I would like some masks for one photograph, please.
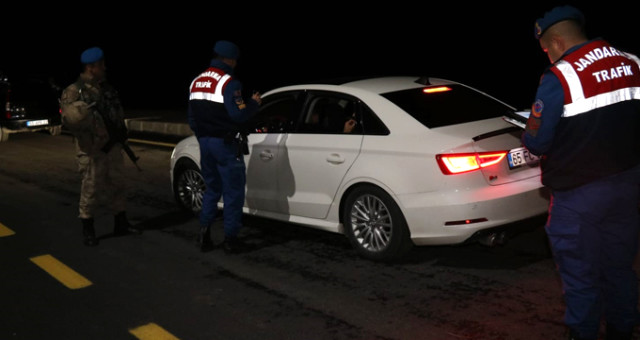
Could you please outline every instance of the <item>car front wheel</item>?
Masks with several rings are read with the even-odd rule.
[[[396,260],[406,254],[413,246],[407,224],[400,209],[393,199],[383,190],[377,187],[368,185],[356,188],[347,196],[343,212],[343,222],[346,234],[353,247],[364,257],[371,260],[382,261]]]
[[[174,192],[175,200],[182,209],[196,214],[201,211],[204,192],[205,190],[205,182],[196,164],[189,160],[180,163],[175,167],[174,174]]]

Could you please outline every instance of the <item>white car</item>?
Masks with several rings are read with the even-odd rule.
[[[249,124],[250,133],[248,137],[250,154],[245,156],[247,179],[244,213],[344,234],[361,255],[371,260],[387,260],[399,258],[415,245],[450,245],[473,241],[502,242],[509,237],[509,224],[545,214],[549,204],[548,191],[541,185],[539,160],[522,147],[520,139],[523,130],[507,121],[521,119],[514,108],[482,92],[459,83],[437,78],[403,77],[383,77],[336,84],[312,84],[281,87],[265,93],[260,111]],[[179,142],[171,154],[170,173],[173,192],[179,206],[197,213],[201,208],[204,183],[200,173],[198,140],[193,135]],[[345,120],[356,121],[355,130],[345,133]]]

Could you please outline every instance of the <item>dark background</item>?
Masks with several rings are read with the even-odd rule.
[[[295,2],[285,5],[264,2],[257,5],[240,1],[223,5],[215,2],[194,7],[177,3],[132,8],[126,3],[102,3],[63,9],[58,4],[50,8],[17,8],[9,12],[3,11],[2,41],[0,45],[0,69],[8,74],[36,74],[52,78],[63,87],[74,81],[80,72],[79,56],[84,49],[94,46],[102,47],[106,55],[108,78],[120,92],[125,109],[185,109],[190,81],[208,66],[215,41],[222,39],[234,41],[242,49],[235,75],[244,83],[245,95],[256,89],[262,92],[281,85],[337,77],[387,75],[425,75],[458,81],[477,88],[521,109],[528,108],[533,99],[540,74],[549,63],[533,35],[533,25],[536,19],[555,6],[566,2],[514,2],[510,5],[482,4],[464,5],[459,2],[440,3],[436,6],[429,2],[368,2],[363,5],[334,3]],[[589,37],[603,36],[620,49],[640,54],[635,17],[630,3],[616,2],[616,7],[608,8],[604,2],[597,5],[573,4],[585,13]]]

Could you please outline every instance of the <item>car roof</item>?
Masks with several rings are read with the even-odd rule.
[[[262,95],[267,96],[276,93],[298,90],[323,90],[350,93],[353,95],[376,96],[387,93],[422,87],[450,85],[457,85],[465,87],[478,92],[499,102],[515,110],[514,107],[501,100],[478,89],[465,84],[446,79],[434,77],[412,76],[382,76],[380,77],[366,77],[338,78],[334,79],[280,87],[268,91]]]
[[[455,82],[437,78],[402,76],[396,76],[381,77],[358,80],[342,84],[346,86],[374,92],[379,94],[384,93],[428,86],[450,84],[455,84]]]
[[[457,84],[459,83],[444,79],[430,77],[408,76],[386,76],[382,77],[373,77],[367,78],[363,77],[351,78],[338,78],[318,81],[280,87],[269,91],[264,94],[265,96],[274,92],[281,92],[290,90],[311,89],[330,89],[334,87],[342,88],[346,87],[365,91],[378,94],[428,86],[450,84]]]

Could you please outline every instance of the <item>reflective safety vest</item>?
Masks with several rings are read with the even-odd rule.
[[[231,76],[218,68],[211,67],[202,73],[193,80],[190,86],[190,95],[189,100],[206,100],[222,104],[224,102],[223,91],[227,83],[231,78]]]
[[[563,112],[555,129],[552,146],[542,159],[542,183],[555,190],[567,190],[626,170],[640,163],[640,60],[635,56],[618,50],[611,46],[605,40],[597,39],[586,43],[557,61],[549,70],[559,79],[564,95]]]
[[[555,64],[551,69],[561,82],[564,92],[564,112],[562,117],[570,117],[628,100],[636,99],[640,100],[640,60],[636,56],[619,51],[603,40],[594,40],[566,56]]]

